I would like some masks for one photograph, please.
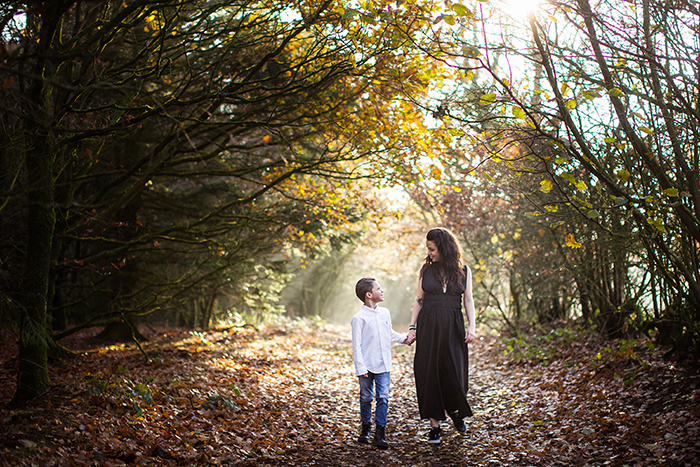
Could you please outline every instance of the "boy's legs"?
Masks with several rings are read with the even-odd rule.
[[[376,404],[375,415],[375,423],[378,425],[385,426],[387,422],[388,404],[390,384],[390,372],[383,372],[385,373],[371,374],[373,376],[375,385]]]
[[[360,394],[360,408],[361,424],[370,424],[371,422],[372,402],[373,398],[374,374],[368,372],[368,376],[359,376]]]
[[[390,381],[390,372],[385,372],[374,375],[375,383],[375,396],[376,400],[375,419],[376,425],[373,443],[377,448],[384,449],[388,448],[388,444],[385,438],[385,427],[387,422],[388,400]]]

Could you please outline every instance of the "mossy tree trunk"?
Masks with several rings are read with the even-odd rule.
[[[25,135],[23,148],[26,174],[26,242],[22,280],[22,290],[19,303],[22,314],[20,319],[17,388],[12,401],[13,405],[23,405],[49,389],[48,357],[49,348],[52,341],[47,322],[50,287],[49,283],[53,236],[56,220],[54,201],[54,164],[57,148],[52,144],[53,134],[51,114],[55,108],[52,83],[44,78],[53,72],[46,59],[39,59],[32,69],[31,78],[27,79],[25,96],[30,106],[24,114]],[[38,52],[39,57],[48,57],[48,51],[54,39],[62,12],[69,6],[70,2],[60,2],[55,5],[55,10],[48,10],[27,16],[27,27],[39,31]]]
[[[20,326],[17,389],[12,402],[20,406],[45,391],[49,387],[48,358],[49,337],[47,327],[48,283],[53,231],[55,223],[55,215],[53,209],[53,180],[51,170],[52,164],[47,145],[40,143],[41,137],[37,135],[37,144],[27,155],[26,162],[28,178],[27,240],[21,300],[22,316]]]

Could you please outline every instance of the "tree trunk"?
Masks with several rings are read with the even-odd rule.
[[[16,405],[22,405],[49,389],[48,361],[49,336],[47,326],[47,316],[49,271],[55,216],[53,208],[53,194],[52,157],[45,139],[40,135],[34,135],[34,146],[27,152],[26,159],[28,189],[27,230],[27,239],[22,288],[20,303],[23,314],[21,319],[19,341],[17,389],[12,402]]]
[[[27,237],[22,278],[22,290],[19,301],[22,314],[20,321],[17,384],[12,405],[23,405],[49,389],[48,356],[49,348],[53,343],[47,320],[50,291],[49,282],[54,230],[56,223],[54,203],[54,172],[55,149],[51,143],[51,113],[56,104],[51,100],[53,89],[51,82],[43,78],[50,72],[47,58],[62,14],[72,2],[64,1],[51,3],[54,8],[44,11],[40,8],[27,15],[27,28],[35,28],[40,32],[35,53],[41,57],[33,67],[30,80],[26,88],[25,98],[30,104],[23,115],[25,128],[23,146],[27,180],[26,201],[27,205],[26,214]]]

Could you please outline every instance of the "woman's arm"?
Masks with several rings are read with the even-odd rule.
[[[470,268],[467,266],[466,288],[463,297],[463,303],[468,321],[468,325],[465,337],[465,342],[469,343],[475,341],[476,337],[475,324],[475,312],[472,294],[472,277]]]
[[[416,299],[413,304],[412,313],[408,336],[406,343],[410,344],[416,341],[416,331],[415,329],[418,317],[423,304],[424,294],[422,287],[422,278],[419,278],[416,293]]]

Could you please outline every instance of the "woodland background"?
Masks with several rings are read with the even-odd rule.
[[[511,352],[535,329],[575,329],[617,342],[647,342],[694,361],[700,353],[700,177],[700,12],[697,2],[686,0],[576,0],[532,2],[477,1],[403,1],[39,0],[0,3],[0,323],[4,343],[16,350],[8,363],[17,374],[10,406],[22,407],[51,388],[50,367],[73,353],[64,342],[84,330],[125,325],[129,339],[146,326],[170,326],[198,331],[220,326],[258,326],[281,319],[314,317],[345,323],[357,305],[351,289],[359,276],[372,275],[382,282],[396,325],[407,324],[426,229],[440,224],[457,233],[474,276],[478,321],[501,334]]]

